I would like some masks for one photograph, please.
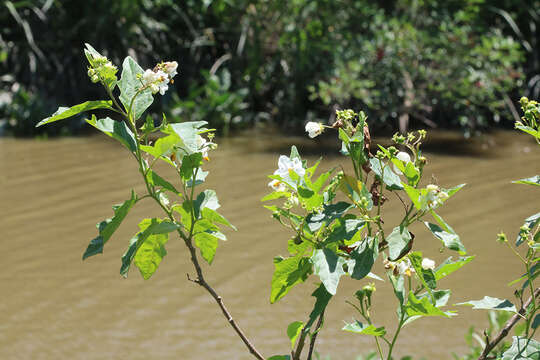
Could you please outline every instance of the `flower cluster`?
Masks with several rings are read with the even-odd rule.
[[[153,94],[159,93],[163,96],[168,89],[168,85],[170,81],[172,83],[173,78],[177,73],[178,62],[174,61],[172,62],[163,62],[159,64],[153,69],[148,69],[143,73],[142,78],[142,82],[144,87],[150,88]]]
[[[438,207],[443,204],[443,202],[449,198],[449,194],[441,190],[438,185],[430,184],[426,188],[426,193],[420,196],[420,202],[422,210],[429,210],[434,209]]]
[[[296,183],[292,178],[296,176],[296,177],[303,178],[305,174],[305,170],[300,159],[296,158],[291,159],[284,155],[280,155],[278,162],[278,169],[274,173],[274,175],[278,175],[281,179],[281,181],[276,179],[272,180],[268,185],[275,191],[285,191],[286,189],[285,183],[294,188]]]
[[[88,58],[90,65],[88,69],[88,75],[93,83],[102,82],[106,84],[118,81],[117,80],[116,74],[118,70],[105,56],[99,55],[90,55]]]

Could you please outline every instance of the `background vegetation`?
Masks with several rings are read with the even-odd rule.
[[[370,126],[391,131],[420,126],[461,127],[468,135],[495,125],[512,125],[518,116],[513,104],[523,94],[536,99],[540,90],[540,49],[539,45],[540,1],[496,0],[454,0],[442,2],[433,0],[353,1],[310,0],[278,1],[246,0],[189,0],[178,2],[170,0],[66,1],[45,0],[9,1],[1,0],[0,5],[0,117],[2,133],[23,136],[36,136],[35,122],[57,109],[55,104],[74,105],[88,98],[97,98],[98,87],[88,83],[80,69],[86,66],[80,53],[83,43],[89,43],[118,64],[125,54],[137,54],[138,62],[150,66],[160,60],[177,60],[180,64],[180,74],[170,95],[153,105],[159,114],[162,108],[172,109],[167,115],[170,121],[205,119],[223,132],[260,123],[273,123],[288,131],[302,128],[307,120],[331,121],[335,109],[350,107],[367,109]],[[83,118],[61,125],[38,129],[52,134],[80,132]]]

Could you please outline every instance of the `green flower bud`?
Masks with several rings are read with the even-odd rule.
[[[393,135],[392,140],[394,142],[399,144],[403,144],[405,141],[405,137],[402,135],[398,133],[397,133]]]
[[[388,152],[393,156],[394,156],[399,152],[398,149],[393,146],[391,146],[388,148]]]
[[[508,241],[506,236],[503,232],[499,232],[501,233],[497,234],[497,242],[504,243]]]

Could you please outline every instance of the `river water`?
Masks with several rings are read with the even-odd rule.
[[[113,213],[110,206],[128,199],[131,187],[141,194],[144,188],[133,161],[124,149],[109,138],[93,136],[84,138],[66,138],[47,141],[0,139],[0,213],[2,260],[0,278],[0,359],[251,359],[242,343],[234,334],[211,298],[202,289],[186,280],[186,273],[194,274],[186,250],[181,242],[172,237],[167,246],[168,253],[156,274],[145,282],[134,266],[127,281],[119,276],[120,259],[141,218],[162,215],[149,200],[138,203],[106,246],[104,253],[81,262],[81,256],[88,243],[96,234],[95,224]],[[315,300],[309,296],[316,286],[315,277],[296,287],[277,304],[269,305],[269,297],[274,255],[286,255],[287,232],[271,219],[270,213],[261,206],[260,199],[268,192],[266,175],[274,172],[279,154],[288,154],[291,143],[296,143],[311,164],[323,155],[322,169],[341,164],[349,170],[348,162],[337,154],[334,143],[300,138],[285,138],[262,134],[247,135],[222,141],[207,167],[211,172],[205,185],[217,191],[222,205],[221,212],[238,228],[238,232],[226,231],[229,241],[220,243],[213,265],[204,267],[208,280],[223,297],[235,319],[265,356],[288,353],[290,345],[286,335],[287,323],[297,320],[305,321]],[[441,186],[450,187],[464,182],[468,184],[439,212],[460,235],[470,254],[478,255],[473,262],[440,282],[440,288],[453,288],[451,304],[488,295],[511,299],[513,290],[505,285],[523,272],[518,262],[508,249],[495,242],[496,234],[503,228],[512,240],[526,217],[538,211],[540,195],[533,187],[511,184],[511,180],[532,176],[540,171],[540,152],[529,138],[513,132],[498,132],[467,142],[457,134],[435,133],[426,150],[429,162],[425,174],[433,174]],[[421,319],[406,327],[399,339],[397,356],[409,354],[430,359],[451,359],[451,352],[462,353],[466,350],[464,335],[469,326],[476,324],[480,331],[487,323],[486,313],[456,306],[460,315],[452,319]],[[338,293],[329,306],[324,328],[317,339],[322,359],[348,360],[375,348],[372,338],[341,331],[343,320],[351,321],[355,314],[346,302],[365,282],[342,277]],[[396,303],[387,283],[376,283],[374,322],[380,326],[387,325],[393,333]],[[448,251],[439,253],[439,244],[421,224],[411,229],[416,233],[415,246],[422,246],[425,255],[439,262],[452,254]],[[402,211],[396,197],[385,204],[385,222],[390,225]],[[379,263],[374,271],[382,276],[382,267]],[[166,168],[160,172],[170,176]]]

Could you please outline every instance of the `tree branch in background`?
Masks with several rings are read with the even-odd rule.
[[[540,294],[540,288],[537,288],[534,293],[523,305],[517,314],[513,316],[508,320],[503,328],[491,342],[486,336],[486,345],[483,351],[478,360],[484,360],[488,359],[489,354],[508,334],[514,325],[525,315],[526,309],[532,302],[533,298],[537,298]]]

